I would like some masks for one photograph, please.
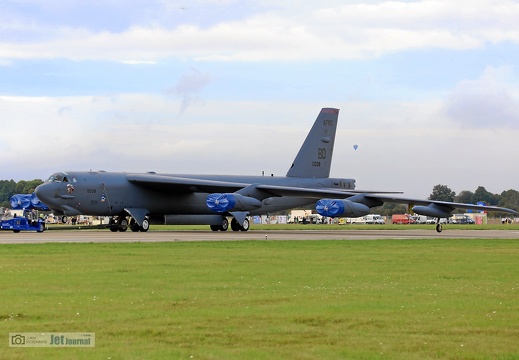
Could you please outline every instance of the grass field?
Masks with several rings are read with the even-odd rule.
[[[31,359],[54,358],[79,359],[230,359],[286,359],[519,359],[519,242],[511,240],[441,240],[193,242],[147,243],[0,245],[0,332],[4,338],[0,351],[0,359]],[[8,332],[96,332],[96,348],[8,348]]]

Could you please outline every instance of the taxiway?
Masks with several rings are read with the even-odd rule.
[[[238,232],[186,231],[150,231],[145,233],[139,232],[113,232],[106,230],[79,230],[63,231],[49,230],[42,233],[32,232],[26,232],[14,233],[10,231],[0,231],[0,244],[59,243],[99,243],[122,242],[164,242],[187,241],[220,241],[269,240],[366,240],[403,239],[433,239],[437,238],[454,239],[519,239],[519,231],[507,230],[447,230],[441,233],[429,230],[279,230]]]

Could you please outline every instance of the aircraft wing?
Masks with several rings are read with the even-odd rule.
[[[467,209],[483,211],[493,211],[519,214],[515,210],[493,206],[487,206],[450,202],[409,198],[393,195],[401,192],[387,192],[350,190],[346,191],[328,188],[306,188],[291,186],[286,186],[262,184],[252,184],[240,182],[225,181],[163,175],[149,173],[145,174],[127,174],[128,181],[137,185],[160,191],[177,192],[236,193],[260,200],[270,197],[293,196],[311,198],[321,201],[328,201],[353,203],[361,213],[366,209],[359,210],[358,203],[368,208],[379,206],[386,202],[398,203],[408,205],[417,214],[435,217],[450,217],[455,209]],[[330,216],[339,216],[326,212],[321,215]],[[335,197],[339,200],[322,199],[326,197]]]
[[[336,196],[349,197],[361,193],[367,193],[369,192],[351,190],[345,191],[336,189],[322,188],[318,189],[289,186],[284,186],[261,184],[252,184],[246,183],[201,179],[189,177],[183,177],[153,174],[152,172],[145,174],[127,174],[128,181],[137,185],[160,191],[171,192],[205,192],[209,193],[218,192],[238,192],[253,196],[261,200],[268,197],[294,196],[319,199],[325,196]],[[259,190],[261,195],[257,192],[251,193],[251,189]]]
[[[486,211],[492,211],[505,212],[515,214],[519,214],[514,210],[500,207],[469,204],[464,203],[448,202],[432,200],[417,199],[401,197],[382,195],[374,195],[368,194],[364,196],[371,199],[376,200],[384,202],[389,202],[403,204],[410,206],[429,206],[433,204],[438,207],[448,209],[451,211],[455,209],[466,209]]]
[[[357,217],[367,215],[372,207],[380,206],[387,202],[403,204],[408,205],[409,211],[421,215],[437,218],[448,218],[452,216],[455,209],[467,209],[482,211],[489,211],[504,212],[514,214],[519,214],[515,210],[493,206],[486,206],[452,202],[407,198],[398,196],[379,194],[355,194],[355,195],[343,198],[329,199],[320,199],[316,204],[316,209],[318,213],[324,216],[336,217],[340,216],[345,217]],[[441,232],[441,227],[438,223],[437,232]]]
[[[186,192],[190,193],[195,192],[232,192],[237,191],[249,185],[245,183],[209,180],[184,177],[171,176],[148,173],[149,174],[129,174],[126,176],[128,181],[137,185],[155,190],[169,192]]]
[[[358,194],[398,194],[402,192],[367,191],[361,190],[362,191],[352,190],[343,190],[328,188],[309,188],[286,186],[269,185],[257,184],[255,188],[271,194],[271,196],[296,196],[319,199],[325,196],[342,196],[347,197],[354,196]]]

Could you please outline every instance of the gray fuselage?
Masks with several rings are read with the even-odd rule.
[[[83,172],[69,171],[55,174],[37,188],[36,193],[39,199],[50,207],[57,214],[72,215],[116,216],[124,213],[125,209],[139,208],[147,210],[150,216],[184,214],[214,214],[206,205],[207,195],[212,191],[205,191],[199,187],[162,184],[146,185],[134,183],[128,179],[135,174],[108,172]],[[205,180],[231,183],[228,188],[219,188],[217,192],[233,192],[240,188],[253,184],[262,184],[303,188],[322,189],[353,190],[356,182],[352,179],[334,178],[308,178],[257,176],[162,174],[165,179],[169,177]],[[317,197],[299,197],[273,196],[263,200],[262,208],[249,211],[250,215],[259,215],[311,205],[316,202]]]

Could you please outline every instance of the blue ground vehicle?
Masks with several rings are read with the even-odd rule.
[[[33,231],[42,232],[46,229],[44,220],[40,218],[37,218],[37,213],[31,212],[34,210],[41,210],[45,211],[49,208],[39,200],[34,193],[30,194],[16,194],[11,197],[11,208],[14,210],[23,210],[24,216],[16,216],[16,213],[13,218],[9,215],[7,218],[3,219],[0,213],[0,230],[11,230],[17,233],[21,231]]]
[[[25,217],[13,217],[15,218],[5,220],[1,220],[0,227],[1,230],[11,230],[16,233],[23,231],[32,231],[43,232],[45,229],[45,221],[42,219],[32,221]]]

